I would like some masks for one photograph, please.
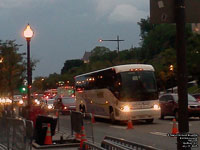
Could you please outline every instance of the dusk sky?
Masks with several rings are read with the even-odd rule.
[[[149,14],[149,0],[0,0],[0,40],[16,40],[16,44],[24,44],[20,48],[20,52],[26,52],[26,41],[23,37],[23,31],[28,22],[30,24],[35,33],[35,34],[31,41],[31,58],[39,60],[37,64],[36,69],[33,73],[33,77],[40,76],[47,76],[53,72],[60,73],[65,61],[72,59],[81,59],[85,51],[90,51],[97,46],[105,46],[112,50],[117,49],[117,42],[105,42],[99,43],[97,39],[116,39],[117,35],[125,41],[120,43],[120,50],[132,48],[130,46],[138,46],[140,41],[140,29],[138,23],[142,17],[146,19]]]

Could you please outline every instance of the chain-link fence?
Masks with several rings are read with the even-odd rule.
[[[71,124],[71,133],[72,137],[75,133],[75,135],[80,134],[82,134],[82,132],[85,132],[87,138],[90,139],[91,139],[92,142],[94,142],[93,128],[92,119],[92,114],[90,113],[84,113],[84,114],[80,112],[73,112],[73,110],[70,114]],[[84,129],[86,131],[81,131]]]
[[[83,119],[83,124],[85,128],[86,136],[86,137],[92,141],[94,144],[94,135],[93,128],[92,117],[93,117],[91,113],[87,113],[82,115],[84,116]]]
[[[16,118],[0,117],[0,144],[10,150],[27,150],[31,149],[32,145],[33,133],[33,124],[31,121],[27,121],[24,119]]]

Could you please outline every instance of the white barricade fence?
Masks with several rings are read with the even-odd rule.
[[[32,121],[28,121],[24,119],[16,118],[0,117],[0,145],[2,145],[8,149],[11,150],[27,150],[31,149],[32,145],[33,133],[33,125]]]
[[[86,113],[84,114],[83,115],[83,124],[85,128],[86,136],[86,137],[92,141],[94,144],[94,136],[93,127],[92,118],[92,114],[90,113]]]

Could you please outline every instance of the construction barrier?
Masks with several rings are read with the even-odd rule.
[[[71,135],[72,135],[75,133],[73,132],[78,133],[80,134],[81,133],[81,129],[83,125],[83,114],[80,112],[76,112],[72,111],[70,114],[71,122]]]
[[[25,121],[26,125],[26,137],[25,138],[26,142],[25,140],[27,150],[32,150],[32,143],[34,136],[34,129],[33,122],[29,120],[27,120]]]
[[[31,122],[27,121],[24,119],[17,118],[13,118],[1,117],[0,120],[0,139],[0,143],[1,147],[5,147],[10,150],[27,150],[31,149],[32,145],[33,144],[29,141],[32,141],[33,126]]]
[[[122,147],[127,150],[139,149],[144,150],[159,150],[151,146],[143,145],[145,144],[140,144],[135,142],[131,142],[120,138],[111,137],[109,136],[105,136],[103,141],[102,143],[102,147],[107,148],[109,145],[110,147],[110,141],[111,143],[111,144],[120,146],[121,147]]]
[[[83,114],[83,124],[85,129],[86,135],[86,136],[89,140],[90,138],[91,140],[94,144],[94,139],[93,124],[93,115],[90,113],[87,113]]]
[[[48,123],[51,124],[51,136],[55,135],[55,131],[57,123],[57,117],[51,116],[38,115],[37,119],[36,120],[35,135],[35,139],[36,143],[40,144],[38,145],[43,145],[45,140],[46,135],[48,128]]]

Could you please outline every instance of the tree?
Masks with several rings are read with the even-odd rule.
[[[81,67],[79,66],[83,65],[83,61],[79,59],[75,59],[71,60],[66,60],[64,64],[64,66],[61,70],[61,74],[67,73],[68,71],[75,67]]]
[[[104,60],[103,56],[107,53],[111,52],[109,51],[111,50],[105,47],[100,47],[99,46],[95,47],[91,52],[91,55],[89,59],[90,59],[90,62],[100,61],[98,60],[103,61]]]
[[[42,93],[45,89],[44,83],[46,79],[46,77],[43,77],[39,76],[41,77],[36,77],[35,76],[34,81],[32,85],[32,92],[35,92]]]
[[[189,75],[193,76],[194,79],[198,80],[199,83],[200,81],[200,71],[199,67],[200,61],[200,35],[195,34],[192,36],[190,36],[189,40],[188,38],[187,55],[187,59],[188,69]]]
[[[141,34],[140,34],[142,39],[141,40],[141,50],[140,55],[142,58],[143,59],[150,59],[154,58],[154,56],[158,54],[162,51],[169,48],[174,48],[175,46],[176,28],[176,26],[175,25],[167,24],[163,24],[155,25],[151,24],[149,18],[145,19],[147,20],[141,19],[142,20],[138,23],[140,26]]]
[[[19,48],[21,45],[16,44],[15,41],[9,41],[9,40],[4,42],[0,41],[0,54],[2,58],[3,56],[3,61],[0,65],[1,70],[0,71],[1,76],[0,81],[0,92],[1,94],[13,96],[14,94],[14,90],[21,85],[25,77],[25,73],[26,67],[25,62],[23,58],[23,54],[19,53]]]

